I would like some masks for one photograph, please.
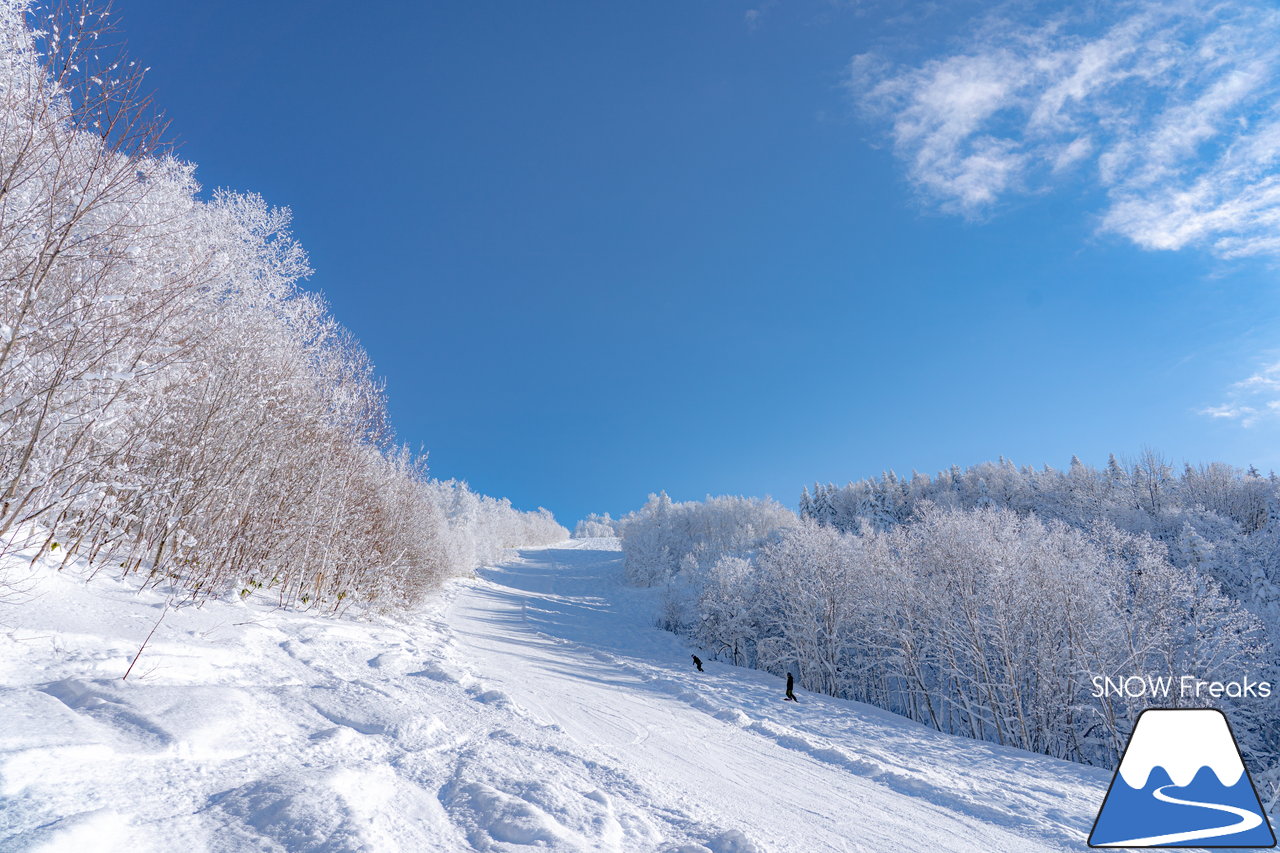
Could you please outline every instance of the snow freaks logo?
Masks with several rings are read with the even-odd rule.
[[[1244,764],[1225,715],[1215,709],[1150,709],[1141,713],[1088,840],[1090,847],[1119,848],[1150,847],[1226,847],[1275,848],[1276,840]]]
[[[1269,698],[1272,694],[1272,686],[1270,682],[1255,681],[1247,676],[1240,680],[1223,682],[1202,680],[1190,675],[1184,675],[1179,678],[1171,676],[1158,677],[1133,675],[1128,677],[1110,677],[1096,676],[1092,678],[1094,698],[1113,697],[1167,699],[1173,691],[1184,699],[1216,699],[1225,696],[1231,698]]]

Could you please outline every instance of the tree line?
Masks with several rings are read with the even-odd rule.
[[[410,603],[441,579],[492,558],[497,548],[559,540],[567,534],[546,512],[518,513],[509,503],[473,494],[463,483],[432,481],[422,458],[395,444],[387,419],[383,388],[360,344],[338,324],[321,298],[298,285],[310,273],[305,253],[289,232],[290,214],[252,193],[201,192],[193,165],[174,156],[164,120],[142,90],[144,69],[119,48],[110,15],[85,2],[44,9],[19,0],[0,0],[0,539],[9,550],[34,546],[67,562],[80,557],[98,570],[176,585],[192,598],[267,589],[282,603],[339,607],[355,602]]]
[[[1280,627],[1280,477],[1222,463],[1184,464],[1179,472],[1156,452],[1148,450],[1126,465],[1112,455],[1104,468],[1092,468],[1074,457],[1066,469],[1018,467],[1006,458],[961,470],[957,465],[932,477],[915,472],[907,479],[890,472],[843,486],[817,484],[800,495],[800,515],[848,533],[869,525],[882,531],[910,521],[922,503],[965,509],[999,507],[1084,529],[1101,519],[1126,532],[1149,536],[1164,545],[1175,564],[1189,566],[1210,576],[1274,628]]]
[[[1020,469],[1005,461],[903,480],[891,474],[839,488],[820,486],[802,493],[799,517],[770,502],[739,498],[673,504],[664,494],[617,522],[629,581],[664,588],[660,623],[723,660],[776,672],[794,671],[803,688],[873,704],[944,731],[1091,764],[1114,767],[1138,713],[1154,700],[1127,696],[1095,696],[1094,676],[1196,677],[1208,680],[1280,680],[1271,652],[1277,627],[1274,611],[1277,479],[1219,464],[1191,467],[1176,475],[1153,453],[1135,463],[1094,470],[1074,459],[1068,471]],[[1280,707],[1275,698],[1184,698],[1175,691],[1158,705],[1226,705],[1260,784],[1280,791]]]

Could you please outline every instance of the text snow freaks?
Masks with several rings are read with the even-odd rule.
[[[1167,699],[1172,697],[1186,699],[1255,698],[1265,699],[1273,695],[1271,682],[1253,680],[1247,676],[1239,680],[1227,681],[1207,681],[1194,676],[1145,676],[1133,675],[1125,677],[1097,676],[1092,678],[1093,698],[1115,697],[1136,698]]]

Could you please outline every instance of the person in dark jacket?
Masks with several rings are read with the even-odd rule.
[[[701,659],[696,655],[691,655],[694,664],[699,672],[704,672]]]
[[[785,701],[798,701],[794,693],[794,678],[792,673],[788,672],[787,676]]]

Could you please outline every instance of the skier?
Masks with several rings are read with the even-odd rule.
[[[691,655],[694,664],[699,672],[704,672],[701,659],[696,655]]]
[[[792,673],[787,672],[786,695],[784,701],[798,701],[794,693],[794,679]]]

